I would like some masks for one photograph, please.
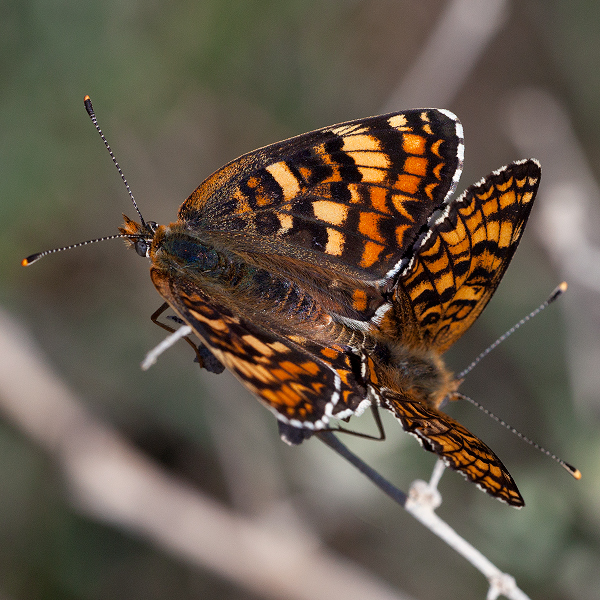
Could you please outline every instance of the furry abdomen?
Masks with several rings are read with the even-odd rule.
[[[454,378],[453,373],[447,369],[440,355],[432,350],[421,350],[409,347],[401,343],[377,341],[369,357],[370,371],[369,375],[372,383],[378,388],[387,388],[409,399],[416,401],[433,408],[438,408],[442,402],[456,391],[460,382]]]

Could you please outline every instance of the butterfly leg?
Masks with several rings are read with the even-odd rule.
[[[371,407],[376,425],[379,432],[377,436],[346,429],[342,427],[329,427],[322,429],[318,432],[308,429],[291,426],[278,420],[279,435],[283,441],[290,445],[298,445],[316,433],[327,432],[342,433],[366,439],[378,441],[383,441],[386,439],[385,432],[377,406],[373,404]]]
[[[195,362],[198,362],[200,368],[204,368],[211,373],[219,374],[223,372],[225,368],[203,343],[196,345],[186,335],[185,340],[193,349],[196,355]],[[175,329],[159,321],[159,317],[169,308],[169,303],[163,303],[151,316],[152,322],[170,333],[174,333]],[[178,317],[168,317],[180,325],[186,324]]]
[[[386,438],[385,431],[378,408],[377,404],[372,404],[371,408],[378,431],[378,435],[373,435],[346,429],[340,426],[338,427],[324,429],[324,431],[338,432],[376,441],[384,441]]]

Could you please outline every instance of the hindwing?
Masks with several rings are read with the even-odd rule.
[[[425,449],[435,453],[451,468],[458,471],[485,491],[515,507],[520,507],[524,505],[523,499],[512,477],[504,465],[491,449],[459,423],[447,415],[435,409],[416,402],[412,402],[393,392],[387,390],[382,392],[382,402],[398,419],[406,431],[415,435]]]
[[[382,328],[392,331],[408,345],[433,349],[441,354],[458,340],[475,321],[492,296],[506,270],[519,243],[537,191],[541,175],[540,165],[533,159],[513,163],[489,175],[470,187],[460,196],[435,214],[409,254],[411,258],[400,275],[394,291],[393,306],[381,324]]]
[[[267,329],[257,322],[234,313],[225,306],[218,305],[199,288],[183,278],[170,277],[153,268],[151,274],[153,282],[162,296],[220,362],[227,368],[282,421],[294,427],[316,430],[326,428],[330,417],[344,418],[350,416],[366,398],[366,387],[361,383],[359,374],[360,364],[347,348],[335,345],[325,346],[314,342],[301,335],[284,336],[273,329]]]

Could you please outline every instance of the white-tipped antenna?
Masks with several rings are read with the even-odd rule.
[[[94,125],[105,145],[118,171],[141,221],[142,226],[146,229],[149,229],[143,218],[124,175],[115,157],[109,144],[99,126],[93,109],[90,97],[87,94],[84,98],[84,105]],[[21,261],[22,266],[29,266],[43,257],[51,254],[84,246],[90,244],[108,240],[123,238],[138,239],[139,236],[127,234],[115,234],[81,242],[67,246],[36,253],[29,256]]]
[[[22,266],[29,266],[43,257],[47,255],[84,246],[90,244],[118,238],[137,238],[138,236],[123,234],[115,234],[81,242],[67,246],[44,251],[42,252],[35,253],[25,258],[21,262]]]
[[[561,465],[566,470],[578,481],[581,477],[581,472],[576,468],[555,455],[524,435],[516,429],[494,414],[482,405],[469,397],[457,392],[453,394],[453,398],[465,400],[484,412],[488,416],[509,430],[518,437]],[[534,317],[563,294],[567,289],[567,283],[563,282],[554,289],[546,301],[528,315],[522,319],[480,354],[468,367],[458,374],[457,379],[461,380],[486,356],[495,348],[525,323]]]
[[[561,282],[552,292],[546,301],[528,315],[522,319],[501,336],[485,350],[473,360],[471,364],[457,375],[456,379],[461,380],[486,356],[500,344],[513,334],[518,329],[528,321],[534,317],[557,299],[566,291],[568,286],[566,282]]]
[[[108,142],[98,124],[96,116],[94,112],[90,97],[87,94],[84,98],[84,104],[87,112],[91,119],[103,142],[108,151],[111,158],[118,171],[141,221],[141,225],[145,228],[147,227],[145,222],[125,177]]]
[[[454,398],[465,400],[481,410],[488,416],[509,430],[518,437],[561,465],[566,470],[577,480],[581,479],[581,472],[576,468],[555,455],[538,444],[498,417],[486,408],[474,400],[469,397],[459,393],[454,394]]]

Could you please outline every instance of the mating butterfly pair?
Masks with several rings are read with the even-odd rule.
[[[302,440],[296,429],[313,431],[328,427],[331,418],[343,419],[361,413],[371,403],[390,410],[423,445],[491,494],[517,507],[524,503],[510,474],[492,451],[467,429],[437,409],[444,400],[453,398],[459,383],[443,365],[441,356],[477,318],[495,290],[519,242],[539,184],[541,166],[534,160],[517,161],[489,175],[456,199],[451,199],[463,166],[463,129],[456,117],[446,110],[414,110],[353,121],[318,130],[248,153],[218,170],[198,187],[180,207],[177,222],[164,226],[126,221],[120,232],[131,236],[130,244],[151,260],[151,278],[163,298],[194,331],[208,350],[278,417],[286,439]]]
[[[126,219],[120,230],[132,248],[151,261],[151,278],[160,294],[202,342],[199,358],[210,371],[228,369],[279,418],[283,438],[296,444],[312,432],[328,428],[332,419],[346,419],[373,404],[391,411],[424,446],[490,494],[516,507],[525,504],[512,478],[497,456],[477,437],[438,409],[443,401],[455,399],[459,382],[444,366],[441,355],[470,327],[492,296],[521,238],[540,180],[540,165],[534,160],[519,161],[497,170],[466,190],[458,199],[451,199],[462,170],[464,148],[461,122],[447,110],[421,109],[362,119],[320,129],[256,150],[229,163],[205,180],[180,207],[177,221],[167,226]],[[88,113],[95,119],[87,96]]]

